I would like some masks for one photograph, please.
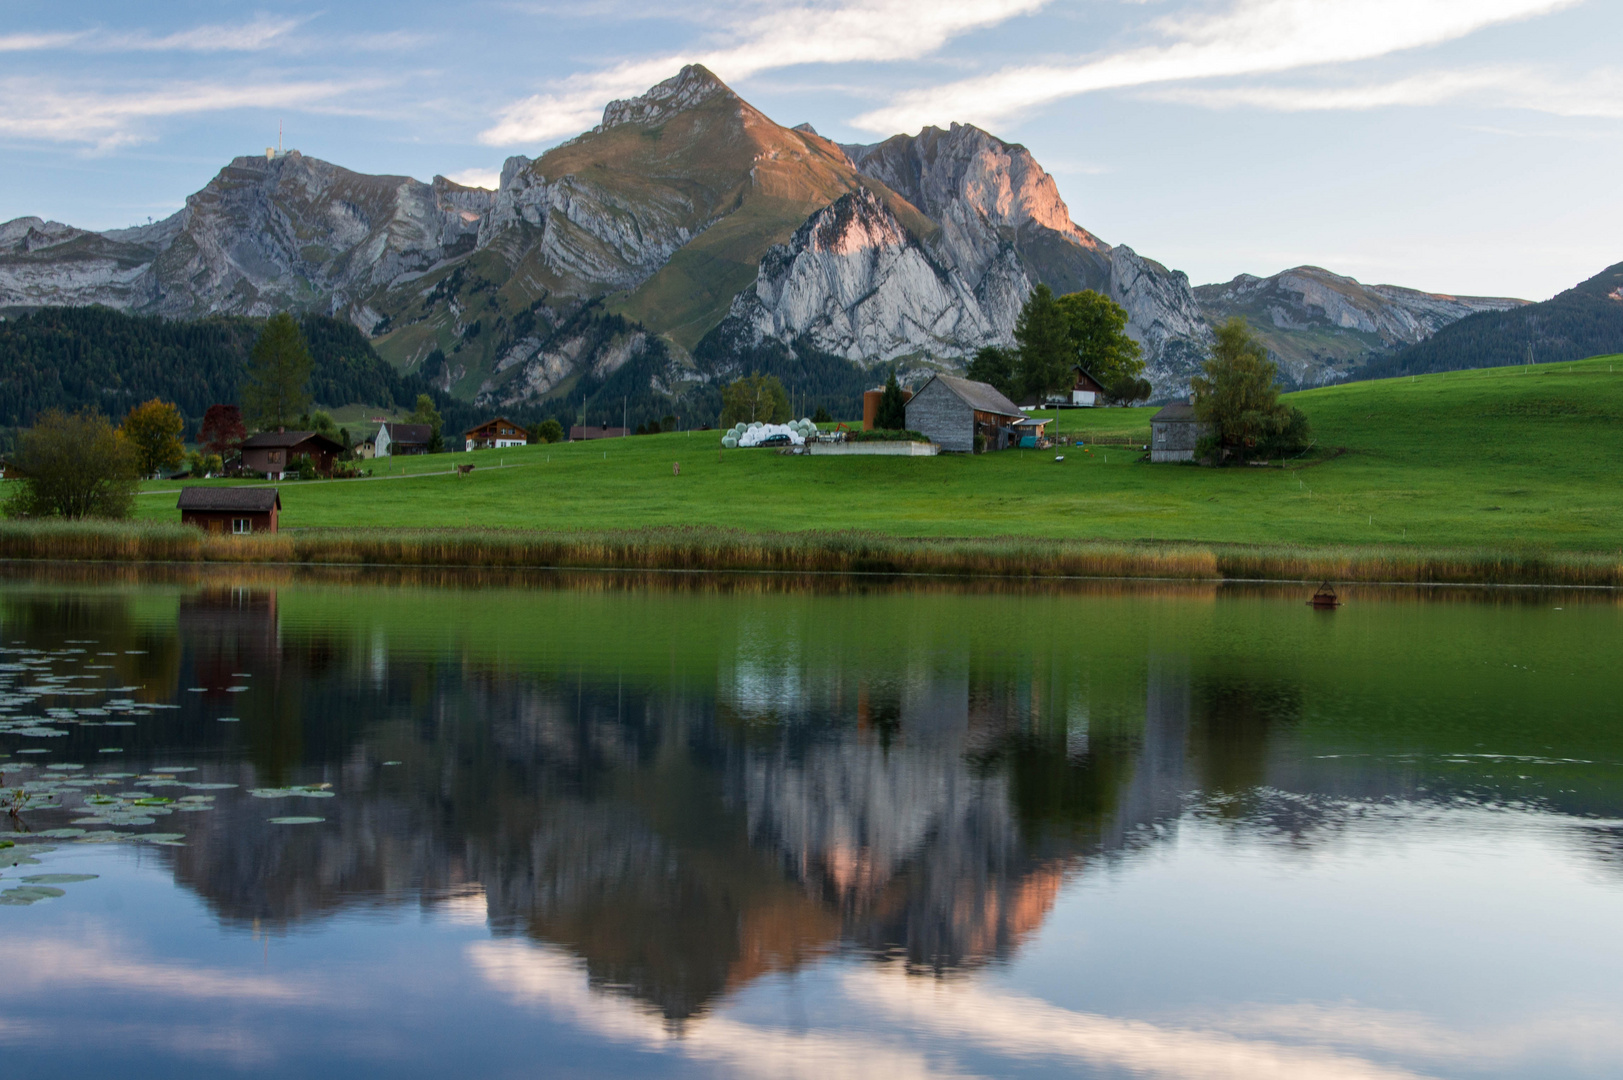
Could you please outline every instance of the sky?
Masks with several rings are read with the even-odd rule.
[[[506,156],[532,155],[595,124],[608,100],[635,95],[690,62],[702,62],[769,117],[851,143],[963,121],[1027,146],[1054,176],[1077,224],[1205,283],[1312,263],[1362,280],[1450,293],[1546,299],[1623,258],[1623,2],[1602,0],[762,0],[380,2],[0,2],[0,221],[31,215],[101,230],[170,215],[234,157],[283,144],[357,171],[492,184]]]

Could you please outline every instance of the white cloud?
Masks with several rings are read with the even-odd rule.
[[[1329,86],[1276,85],[1169,87],[1146,91],[1143,95],[1151,99],[1214,108],[1246,107],[1285,112],[1364,110],[1389,107],[1426,106],[1455,102],[1502,108],[1518,108],[1570,117],[1623,118],[1623,70],[1605,69],[1574,79],[1523,67],[1496,67],[1426,72],[1399,79]]]
[[[446,178],[463,186],[483,188],[494,190],[500,187],[500,170],[480,168],[469,168],[454,173],[446,174]]]
[[[57,83],[31,78],[0,79],[0,134],[50,142],[88,144],[102,151],[148,140],[140,122],[158,118],[234,110],[284,107],[340,109],[356,91],[376,84],[356,82],[318,81],[275,83],[175,83],[156,88],[127,91],[64,90]]]
[[[1200,79],[1273,73],[1319,65],[1365,60],[1454,40],[1493,25],[1544,15],[1577,4],[1578,0],[1304,0],[1238,0],[1225,14],[1162,18],[1153,27],[1167,42],[1103,56],[1070,65],[1035,65],[1016,67],[950,84],[911,91],[853,120],[857,127],[877,132],[911,131],[928,124],[960,119],[985,124],[1007,120],[1033,107],[1091,91]]]
[[[517,101],[503,110],[498,123],[480,134],[481,143],[510,147],[574,134],[595,124],[608,100],[639,94],[688,63],[701,63],[725,80],[739,80],[762,71],[804,64],[891,61],[929,55],[955,36],[1037,11],[1050,0],[872,0],[866,3],[841,0],[835,3],[787,6],[748,18],[730,41],[712,48],[637,61],[563,80],[552,91]]]
[[[125,32],[91,31],[0,35],[0,52],[43,51],[72,48],[101,52],[151,52],[174,51],[207,52],[258,51],[274,47],[305,20],[260,18],[241,25],[207,25],[157,36],[144,31]]]
[[[127,989],[134,987],[151,996],[198,1000],[228,999],[283,1004],[309,1003],[313,1000],[309,986],[295,985],[274,977],[143,959],[129,954],[121,942],[105,934],[93,934],[91,939],[37,938],[0,942],[0,961],[7,973],[0,995],[38,997],[42,991],[91,988]]]

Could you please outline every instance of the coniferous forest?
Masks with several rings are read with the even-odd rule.
[[[92,405],[117,422],[131,407],[155,397],[176,403],[191,434],[211,404],[237,402],[239,384],[263,320],[223,316],[188,322],[148,316],[131,316],[103,307],[55,307],[0,321],[0,428],[13,430],[31,425],[40,412],[53,408],[71,411]],[[313,361],[309,391],[319,407],[362,404],[392,411],[412,408],[419,394],[431,394],[450,432],[476,421],[474,408],[449,397],[418,375],[402,374],[377,355],[363,334],[348,322],[310,314],[300,321]]]

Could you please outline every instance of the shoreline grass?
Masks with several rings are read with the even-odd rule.
[[[576,570],[918,575],[958,578],[1129,578],[1198,581],[1330,581],[1350,583],[1623,587],[1623,554],[1481,547],[1436,549],[1369,545],[1277,545],[1041,539],[1028,537],[913,538],[854,531],[763,533],[707,527],[659,527],[631,530],[553,531],[483,528],[364,529],[307,529],[251,538],[212,534],[177,524],[141,522],[0,521],[0,560],[130,563],[266,564]]]

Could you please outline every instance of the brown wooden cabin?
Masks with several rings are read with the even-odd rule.
[[[575,425],[570,428],[569,441],[576,441],[629,436],[629,429],[622,427],[604,427],[585,425]]]
[[[300,456],[309,456],[319,474],[330,477],[335,461],[344,448],[333,439],[315,432],[279,431],[256,434],[244,441],[241,447],[243,468],[247,471],[277,478],[296,468],[295,463]]]
[[[465,448],[469,452],[478,449],[503,448],[527,445],[528,441],[528,432],[520,425],[503,417],[496,417],[464,432]]]
[[[177,504],[182,516],[182,523],[196,526],[210,533],[245,535],[277,532],[280,507],[279,491],[273,488],[228,487],[194,487],[183,488]]]

